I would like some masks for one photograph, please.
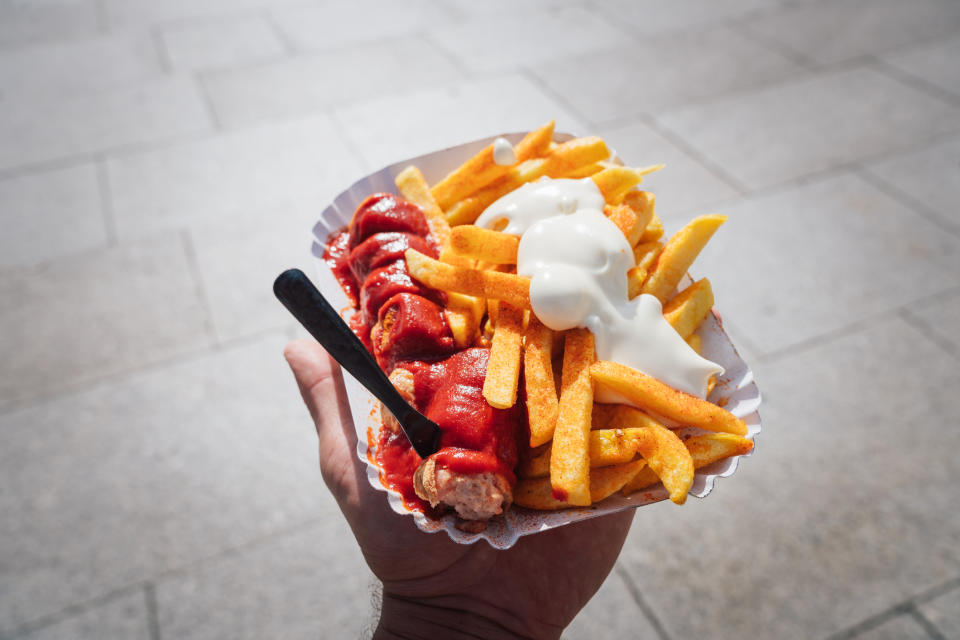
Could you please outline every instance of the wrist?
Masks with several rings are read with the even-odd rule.
[[[454,598],[408,599],[390,595],[385,593],[383,597],[380,620],[372,640],[415,640],[441,638],[456,640],[501,639],[508,640],[531,637],[528,633],[518,630],[515,623],[519,622],[522,627],[528,626],[522,621],[514,621],[509,615],[499,616],[495,611],[482,613],[475,611],[469,606],[461,606]],[[559,637],[561,629],[557,629],[553,637]]]

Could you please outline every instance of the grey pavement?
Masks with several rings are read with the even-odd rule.
[[[310,228],[328,201],[357,178],[390,162],[482,136],[532,128],[554,117],[562,130],[603,136],[627,163],[669,165],[646,180],[669,233],[698,213],[721,212],[730,217],[692,271],[710,277],[727,328],[754,369],[765,400],[757,452],[705,499],[640,508],[615,572],[565,633],[565,638],[960,639],[960,512],[954,486],[960,475],[960,397],[955,390],[960,360],[960,4],[954,0],[491,1],[445,0],[334,2],[315,0],[0,0],[0,638],[361,638],[376,621],[370,605],[376,586],[316,467],[316,438],[280,353],[286,340],[302,333],[271,296],[271,279],[286,266],[310,267]]]

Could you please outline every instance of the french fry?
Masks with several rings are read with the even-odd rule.
[[[643,288],[643,292],[656,296],[663,303],[675,288],[712,235],[727,218],[722,215],[713,214],[697,217],[675,234],[666,245],[660,254]]]
[[[431,233],[440,247],[445,247],[449,244],[450,234],[450,227],[442,210],[433,196],[429,187],[420,170],[414,166],[408,166],[396,176],[395,183],[403,196],[422,210],[424,214]]]
[[[498,165],[494,162],[492,143],[445,177],[432,188],[432,195],[442,209],[446,209],[455,203],[508,173],[509,167]],[[552,121],[528,134],[514,148],[519,163],[544,154],[552,141],[554,122]]]
[[[662,222],[657,214],[654,212],[650,222],[644,230],[639,241],[641,244],[658,240],[664,235],[664,228]]]
[[[628,295],[631,300],[642,292],[643,285],[648,276],[649,270],[663,246],[660,242],[654,241],[639,244],[634,247],[634,257],[636,262],[636,266],[630,269],[627,274],[628,282]]]
[[[595,404],[592,413],[592,429],[597,430],[620,429],[640,429],[653,426],[662,426],[658,421],[632,406],[620,404]]]
[[[699,334],[694,333],[686,338],[688,344],[698,355],[702,355],[702,340]],[[708,393],[709,396],[709,390]]]
[[[591,505],[589,469],[589,455],[588,436],[591,426],[591,414],[593,403],[593,384],[589,370],[595,358],[593,335],[586,329],[574,329],[566,332],[565,339],[561,391],[559,400],[558,415],[551,452],[550,476],[554,497],[558,500],[580,506]]]
[[[740,419],[718,406],[689,394],[676,390],[653,378],[624,365],[608,361],[600,361],[590,366],[590,373],[594,381],[625,397],[639,406],[659,415],[686,425],[696,426],[706,430],[724,432],[745,436],[747,432],[746,424]]]
[[[461,225],[451,229],[450,240],[450,246],[453,251],[460,255],[476,259],[481,259],[489,263],[504,264],[516,264],[520,237],[471,225]]]
[[[655,198],[654,194],[646,191],[633,190],[627,192],[623,200],[623,204],[630,207],[637,216],[637,222],[633,232],[628,238],[631,246],[637,246],[646,229],[653,219],[655,210]]]
[[[451,292],[447,293],[447,306],[444,312],[457,347],[462,349],[473,345],[479,331],[479,324],[484,312],[485,307],[483,299]]]
[[[498,409],[506,409],[515,405],[521,362],[521,342],[523,334],[523,309],[512,306],[506,303],[500,303],[498,317],[495,326],[486,375],[482,392],[484,397],[491,406]]]
[[[625,205],[606,205],[604,208],[604,213],[621,231],[629,242],[630,237],[635,233],[635,229],[639,223],[639,219],[633,209]]]
[[[700,469],[720,460],[731,457],[748,453],[753,449],[753,442],[741,436],[722,433],[714,433],[689,438],[683,443],[689,452],[695,469]],[[624,495],[643,489],[661,481],[659,477],[649,466],[637,474],[623,488]]]
[[[609,156],[609,150],[602,138],[586,137],[571,140],[556,146],[545,157],[527,161],[509,169],[507,173],[492,183],[468,197],[457,202],[445,210],[448,221],[451,225],[472,224],[487,207],[501,197],[526,183],[537,179],[545,175],[553,177],[564,175],[581,166],[594,163]]]
[[[432,288],[471,296],[501,300],[514,306],[529,309],[529,278],[513,274],[473,269],[447,264],[431,258],[413,249],[409,249],[404,253],[408,269],[412,277]]]
[[[711,285],[706,277],[689,286],[669,301],[663,308],[663,316],[685,340],[694,333],[706,317],[713,305],[714,301]]]
[[[580,179],[589,177],[603,170],[604,166],[598,162],[593,164],[585,165],[575,169],[559,177],[571,179]]]
[[[644,176],[659,170],[665,166],[661,164],[638,169],[613,165],[591,176],[591,177],[603,195],[607,204],[615,205],[620,204],[627,192],[642,181]]]
[[[618,465],[595,469],[592,473],[589,495],[590,502],[598,502],[621,490],[633,477],[645,467],[646,462],[641,459]],[[520,479],[514,489],[514,504],[531,509],[546,510],[555,510],[570,507],[571,503],[558,500],[548,477]]]
[[[694,464],[690,453],[676,434],[660,425],[654,425],[643,429],[636,440],[638,451],[646,461],[648,467],[656,473],[668,491],[671,501],[677,504],[683,504],[693,482],[694,474]]]
[[[524,360],[524,376],[526,392],[526,403],[530,436],[530,446],[535,447],[549,442],[553,435],[556,424],[559,406],[552,365],[553,331],[541,323],[535,316],[531,316],[525,335]]]
[[[647,268],[640,266],[636,266],[627,271],[628,293],[629,299],[632,299],[639,295],[642,291],[643,285],[647,277]]]
[[[631,461],[636,455],[641,430],[627,428],[625,429],[603,429],[591,431],[589,435],[589,458],[591,470],[598,468],[621,464]],[[522,462],[518,469],[518,476],[527,478],[549,476],[551,451],[548,447],[541,452]]]

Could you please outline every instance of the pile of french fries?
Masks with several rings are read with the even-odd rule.
[[[673,502],[683,504],[697,468],[752,450],[745,423],[719,406],[674,389],[647,375],[615,362],[596,361],[593,335],[585,328],[556,333],[542,324],[530,310],[529,278],[515,274],[519,237],[472,225],[486,207],[510,191],[539,178],[591,178],[606,199],[604,214],[620,228],[634,250],[636,266],[628,272],[629,297],[650,293],[662,301],[664,317],[696,352],[702,348],[696,331],[714,305],[709,279],[700,279],[676,294],[676,289],[701,250],[726,217],[708,214],[694,219],[666,242],[653,194],[637,189],[644,176],[663,167],[629,168],[613,162],[607,144],[598,136],[553,143],[553,121],[527,134],[515,147],[517,163],[509,167],[495,164],[491,144],[431,187],[416,167],[408,167],[395,178],[400,194],[422,208],[441,251],[437,260],[411,249],[405,255],[411,277],[449,294],[445,313],[458,347],[489,346],[491,351],[482,395],[492,407],[504,409],[516,404],[522,368],[530,434],[529,453],[520,463],[513,502],[522,507],[544,510],[591,505],[619,491],[626,495],[662,482]],[[599,383],[629,399],[638,407],[594,403],[594,386]],[[696,427],[703,432],[684,439],[677,435],[678,427]]]

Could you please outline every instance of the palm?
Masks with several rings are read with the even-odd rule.
[[[411,518],[392,513],[383,495],[369,485],[363,467],[353,454],[356,449],[356,436],[353,430],[339,371],[317,344],[301,340],[288,346],[286,354],[316,424],[320,441],[320,462],[324,477],[344,513],[373,572],[383,583],[385,592],[401,598],[426,598],[461,599],[482,610],[503,612],[533,628],[562,630],[597,590],[613,566],[628,531],[634,512],[624,512],[522,538],[509,550],[499,552],[486,544],[458,545],[443,534],[425,534],[417,529]]]

